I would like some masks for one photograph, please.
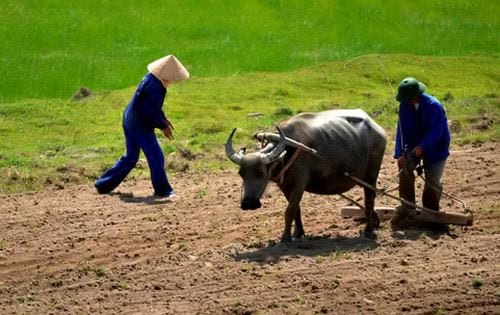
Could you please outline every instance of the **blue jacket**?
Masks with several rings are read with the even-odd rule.
[[[399,110],[399,116],[394,157],[399,158],[406,152],[410,153],[416,146],[420,145],[423,150],[423,161],[429,164],[433,164],[441,161],[449,156],[450,133],[448,127],[446,114],[444,108],[437,99],[432,96],[426,94],[422,94],[419,99],[418,111],[414,106],[406,102],[400,103]]]
[[[123,117],[123,126],[132,129],[139,129],[145,131],[152,131],[156,128],[163,129],[167,128],[165,114],[162,109],[163,104],[165,97],[167,91],[162,82],[150,73],[147,73],[144,77],[137,88],[136,91],[124,112]]]

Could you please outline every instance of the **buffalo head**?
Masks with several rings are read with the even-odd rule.
[[[263,148],[259,151],[247,154],[242,150],[235,152],[232,145],[232,139],[236,130],[235,127],[228,138],[225,145],[226,156],[232,161],[240,166],[239,173],[243,180],[243,190],[241,204],[242,210],[253,210],[261,207],[260,199],[271,177],[273,166],[275,166],[277,161],[282,160],[286,153],[285,149],[286,147],[285,136],[279,128],[280,139],[276,142],[270,142]]]

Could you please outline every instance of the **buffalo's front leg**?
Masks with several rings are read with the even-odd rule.
[[[296,224],[296,227],[294,237],[301,237],[304,233],[301,219],[300,206],[299,206],[304,190],[297,187],[293,187],[295,188],[289,193],[284,192],[288,201],[288,205],[285,212],[285,225],[282,237],[283,242],[291,242],[291,227],[294,220]]]
[[[301,209],[299,204],[295,213],[295,219],[294,217],[295,227],[293,237],[297,239],[299,239],[303,237],[305,235],[301,218]]]

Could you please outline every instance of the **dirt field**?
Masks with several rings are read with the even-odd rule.
[[[340,218],[340,208],[347,203],[335,195],[329,197],[306,194],[302,203],[306,239],[287,244],[279,243],[283,225],[283,212],[286,202],[274,184],[268,187],[261,210],[246,212],[239,210],[240,180],[235,169],[207,174],[180,174],[171,178],[180,199],[174,202],[156,204],[147,196],[151,193],[149,181],[127,181],[113,195],[97,195],[92,186],[50,187],[41,192],[0,196],[0,314],[150,314],[476,314],[500,314],[500,148],[500,143],[455,148],[445,174],[445,191],[464,200],[474,212],[475,224],[471,227],[453,227],[447,235],[424,230],[393,231],[387,221],[382,223],[375,240],[359,236],[363,225],[353,220]],[[395,167],[390,156],[386,156],[378,187],[396,186]],[[443,207],[447,210],[462,211],[460,204],[443,199]],[[396,205],[391,199],[378,198],[376,205]],[[361,196],[361,189],[354,189],[347,195],[357,198]]]

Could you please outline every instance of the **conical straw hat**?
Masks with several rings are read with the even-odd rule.
[[[155,77],[161,80],[166,80],[170,82],[182,81],[189,78],[189,73],[185,67],[181,63],[174,55],[168,55],[150,63],[147,67],[148,71],[152,73]]]

